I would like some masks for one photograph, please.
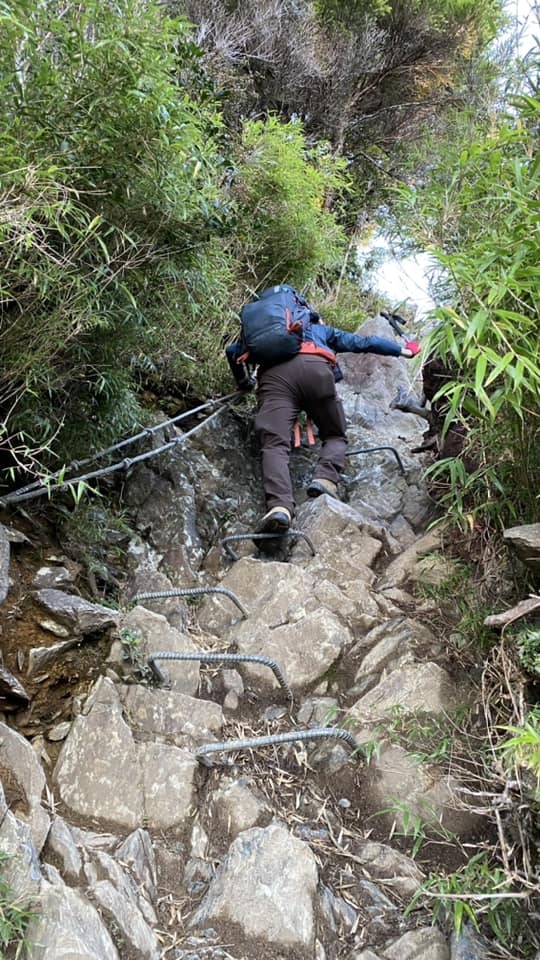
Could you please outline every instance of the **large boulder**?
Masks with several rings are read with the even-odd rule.
[[[46,610],[57,622],[64,626],[73,634],[79,636],[99,632],[117,624],[120,617],[119,612],[105,606],[87,601],[75,595],[66,593],[57,589],[40,589],[35,592],[35,598],[40,606]]]
[[[118,690],[109,680],[102,678],[93,689],[82,713],[75,720],[59,755],[54,774],[61,799],[72,813],[97,822],[112,824],[122,829],[132,830],[145,824],[152,829],[180,829],[190,817],[194,795],[194,778],[197,765],[191,753],[185,749],[162,743],[136,743],[124,717]]]
[[[182,653],[197,653],[197,648],[189,635],[174,628],[163,615],[151,611],[139,605],[122,618],[120,633],[132,651],[133,656],[141,666],[145,665],[148,657],[159,652]],[[159,661],[158,666],[163,674],[169,679],[175,691],[191,696],[197,692],[199,684],[200,666],[198,661]],[[112,663],[124,663],[125,654],[121,641],[116,641],[111,648],[110,659]]]
[[[207,923],[231,922],[238,925],[245,940],[244,948],[249,949],[249,939],[258,939],[279,948],[307,950],[313,947],[315,929],[314,900],[318,879],[318,872],[315,858],[307,844],[291,836],[285,826],[276,822],[265,828],[256,827],[240,834],[232,844],[226,858],[218,869],[207,894],[193,920],[193,925],[200,926]]]
[[[14,815],[28,825],[33,844],[39,855],[44,844],[50,825],[49,817],[41,804],[46,782],[44,773],[36,754],[27,740],[6,724],[0,722],[0,773],[5,793],[5,801]]]
[[[350,709],[349,714],[356,723],[356,736],[360,739],[369,739],[374,725],[388,722],[389,717],[396,707],[401,708],[404,714],[412,714],[416,712],[439,714],[452,711],[463,702],[465,695],[459,695],[455,684],[447,673],[434,662],[425,663],[407,663],[384,676],[376,686],[358,700]]]
[[[34,906],[35,914],[26,932],[26,941],[32,945],[32,960],[120,960],[119,954],[97,910],[80,892],[65,885],[54,866],[46,866],[38,901]]]

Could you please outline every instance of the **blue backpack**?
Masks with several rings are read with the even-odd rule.
[[[257,299],[245,305],[240,312],[242,344],[245,350],[240,360],[269,367],[289,360],[300,352],[305,326],[310,322],[313,312],[303,297],[293,287],[286,285],[277,285],[263,291]]]

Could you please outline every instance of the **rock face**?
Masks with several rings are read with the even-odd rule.
[[[104,960],[120,960],[120,956],[98,912],[88,901],[75,890],[65,885],[54,867],[48,867],[41,886],[39,902],[39,911],[27,931],[28,942],[32,944],[32,960]]]
[[[36,591],[35,597],[37,601],[56,621],[65,626],[74,634],[83,635],[101,631],[118,623],[119,619],[118,612],[102,605],[89,602],[77,596],[55,589],[41,589]]]
[[[10,552],[10,542],[8,534],[4,526],[0,523],[0,604],[2,604],[6,598],[9,587],[9,574]]]
[[[535,523],[506,529],[503,535],[506,543],[521,561],[533,571],[536,575],[540,575],[540,523]]]
[[[318,879],[316,862],[308,845],[292,837],[283,825],[277,823],[265,828],[256,828],[242,832],[232,845],[226,859],[219,869],[207,895],[193,921],[197,926],[219,919],[228,920],[239,925],[246,940],[255,938],[283,948],[307,948],[312,946],[314,937],[314,897]]]
[[[132,830],[146,823],[156,829],[180,828],[190,813],[193,797],[196,762],[189,751],[162,743],[137,743],[124,716],[118,692],[110,681],[102,680],[94,689],[83,713],[76,718],[60,753],[54,774],[60,797],[70,811],[89,820],[112,824],[122,829]]]
[[[451,572],[439,553],[441,534],[423,531],[431,509],[418,464],[407,448],[421,440],[425,423],[390,408],[397,384],[407,382],[407,365],[398,359],[365,355],[345,358],[346,380],[339,387],[349,422],[349,451],[367,450],[349,457],[341,488],[346,503],[324,496],[309,502],[300,490],[311,477],[313,454],[304,448],[293,452],[291,466],[299,501],[295,523],[314,545],[315,556],[303,537],[273,558],[260,553],[252,542],[241,543],[241,559],[233,565],[219,544],[224,535],[250,531],[263,506],[257,459],[235,453],[251,447],[246,412],[228,411],[191,442],[134,470],[126,480],[125,497],[137,532],[129,544],[122,613],[74,596],[69,565],[41,567],[33,583],[45,626],[59,641],[31,654],[35,670],[87,636],[116,628],[103,673],[61,725],[53,715],[32,746],[9,725],[0,723],[0,848],[10,855],[10,885],[21,901],[38,905],[28,933],[34,960],[221,960],[228,956],[293,960],[464,960],[471,941],[451,942],[419,912],[408,918],[404,908],[426,878],[422,868],[395,843],[395,833],[406,834],[405,813],[466,836],[477,824],[470,812],[456,803],[456,783],[441,766],[423,763],[389,735],[395,713],[419,722],[443,719],[470,696],[465,683],[458,686],[446,668],[443,650],[413,596],[418,581],[442,582]],[[207,744],[339,724],[372,747],[370,762],[335,740],[268,743],[262,748],[215,754],[215,765],[199,766],[195,751]],[[164,680],[155,677],[147,660],[158,653],[197,655],[200,651],[270,656],[295,692],[292,706],[268,667],[241,662],[232,669],[190,661],[158,661]],[[130,608],[136,593],[206,584],[221,586],[234,593],[250,613],[245,621],[226,594],[191,604],[179,598],[149,600]],[[7,589],[6,543],[0,526],[0,599]],[[381,842],[374,841],[368,814],[391,810],[378,820]],[[386,322],[378,321],[363,332],[389,336]]]

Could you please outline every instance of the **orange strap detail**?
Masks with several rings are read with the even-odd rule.
[[[307,354],[321,356],[335,365],[336,361],[336,358],[334,354],[331,350],[319,347],[312,343],[304,341],[301,345],[300,350],[300,354]]]
[[[308,443],[311,447],[316,443],[313,429],[313,423],[310,417],[307,417],[306,422],[306,432]],[[293,427],[294,447],[297,448],[301,446],[301,425],[299,419],[297,419]]]

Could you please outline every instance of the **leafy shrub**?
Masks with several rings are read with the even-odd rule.
[[[17,960],[21,957],[31,955],[31,946],[26,939],[26,931],[34,915],[31,906],[18,899],[3,874],[6,866],[11,858],[0,850],[0,947],[6,948],[11,947],[13,958]]]
[[[141,352],[152,352],[157,362],[164,339],[155,318],[165,316],[178,335],[198,289],[212,287],[211,280],[201,282],[200,251],[222,219],[218,180],[223,162],[215,144],[221,121],[200,78],[199,53],[184,22],[163,20],[157,1],[142,5],[134,0],[60,4],[5,1],[0,8],[0,88],[4,108],[0,129],[0,266],[2,275],[0,401],[10,433],[58,446],[58,432],[72,454],[76,435],[90,445],[104,426],[115,435],[136,418],[129,362]]]
[[[301,288],[329,270],[337,269],[345,249],[345,237],[334,216],[324,208],[326,197],[346,189],[345,162],[332,156],[327,146],[322,144],[308,150],[300,121],[282,123],[276,118],[271,117],[264,121],[247,121],[244,126],[237,171],[233,190],[238,218],[236,237],[237,259],[245,263],[248,283],[255,289],[286,281]]]
[[[540,409],[539,286],[540,237],[537,227],[537,198],[540,182],[538,150],[539,96],[518,96],[514,102],[514,114],[463,148],[460,154],[446,155],[424,189],[399,191],[408,208],[409,223],[417,238],[440,262],[450,278],[455,302],[436,312],[440,322],[429,343],[436,355],[454,360],[459,375],[441,391],[449,401],[448,419],[471,416],[478,425],[474,437],[479,468],[473,482],[456,469],[454,490],[461,503],[450,492],[450,505],[463,515],[463,490],[466,483],[474,511],[498,518],[502,524],[517,518],[534,520],[538,510],[536,482],[539,464]]]

